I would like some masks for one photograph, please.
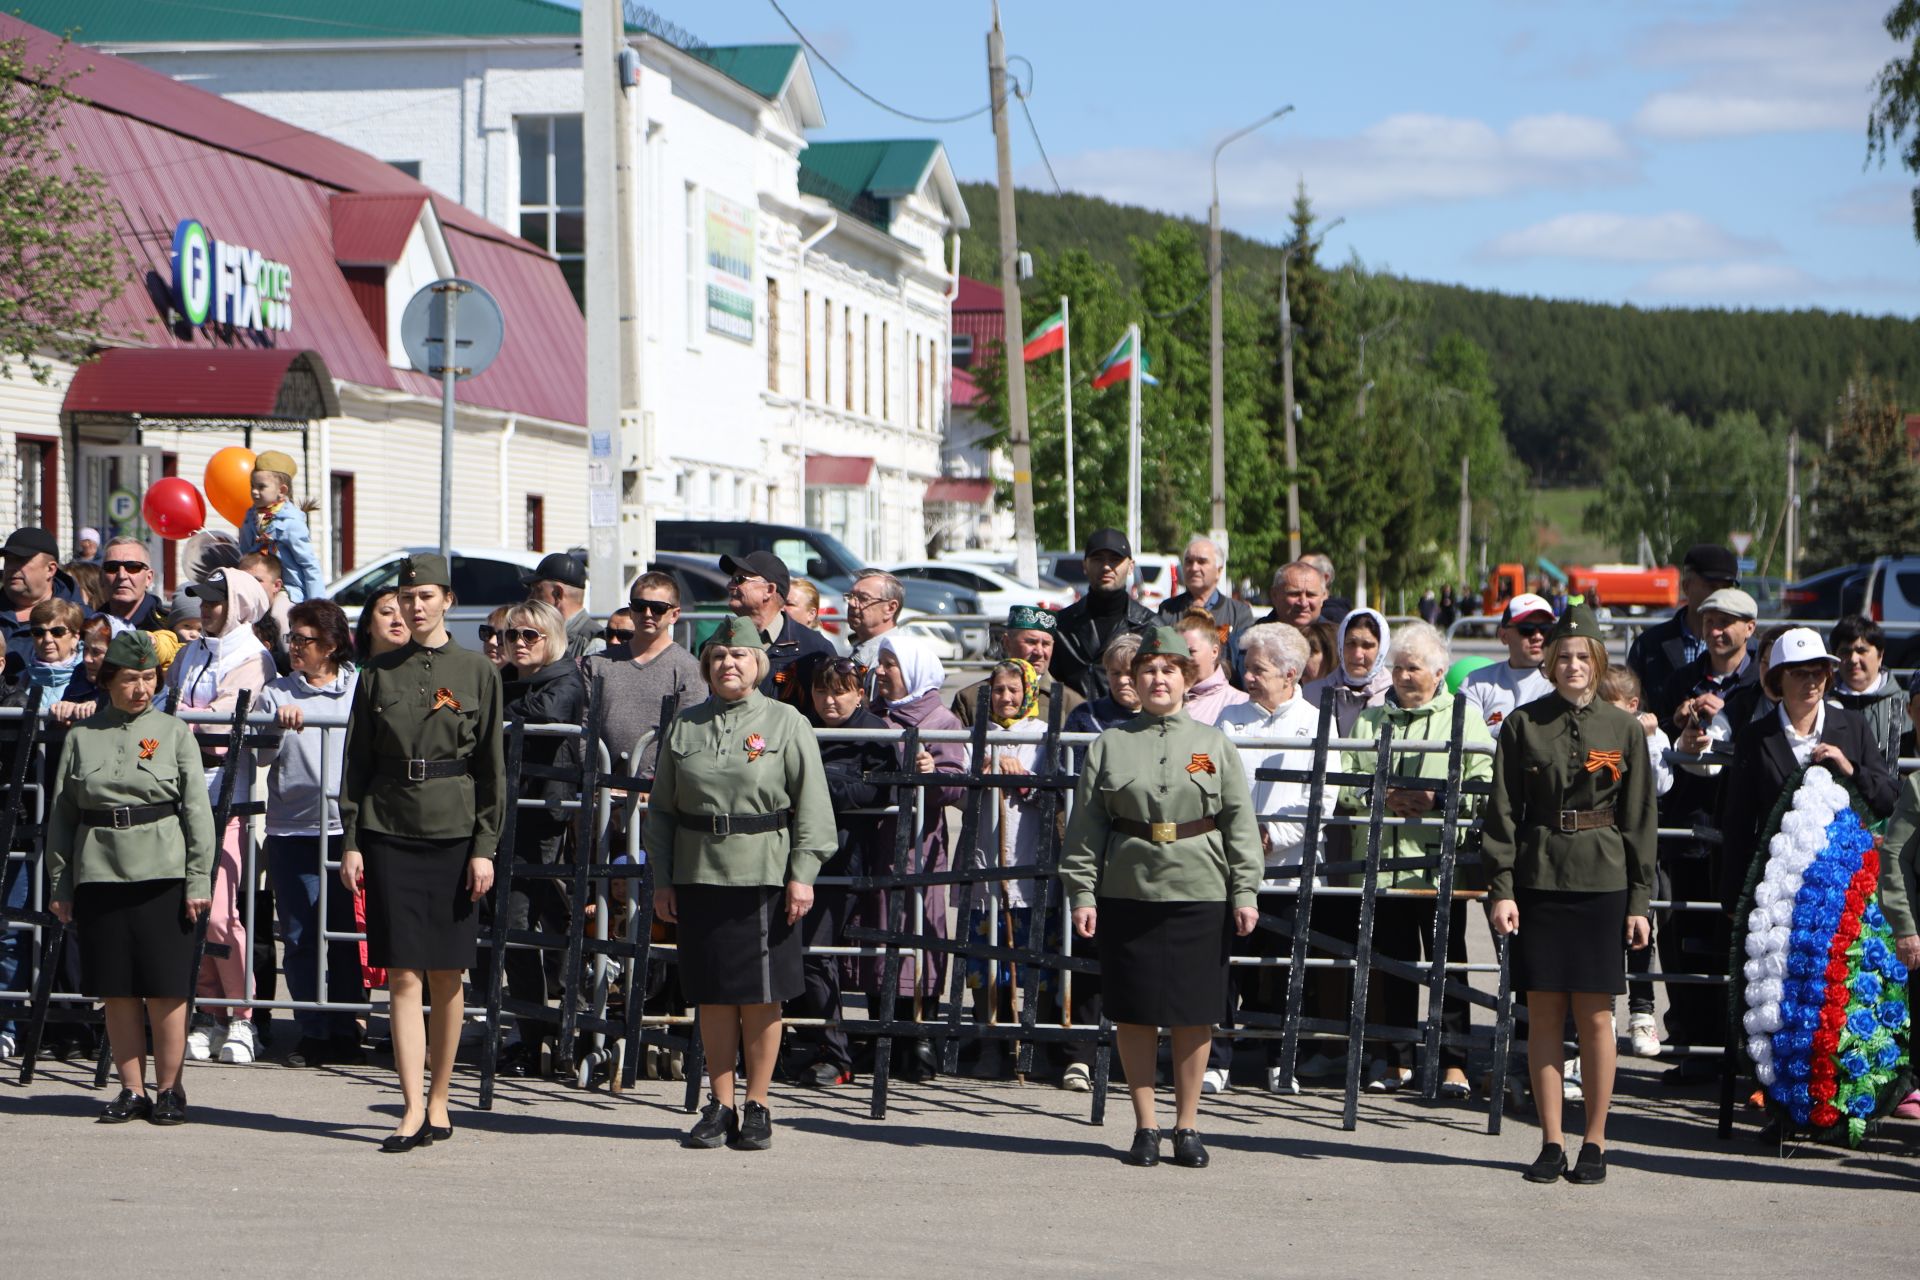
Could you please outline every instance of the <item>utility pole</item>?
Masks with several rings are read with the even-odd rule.
[[[1795,580],[1795,563],[1798,551],[1800,499],[1797,476],[1798,446],[1798,433],[1796,429],[1789,434],[1786,477],[1787,493],[1785,523],[1784,578],[1788,583]]]
[[[625,597],[620,544],[622,495],[619,484],[622,461],[632,455],[635,443],[622,431],[624,367],[638,353],[623,349],[622,263],[632,247],[622,242],[618,193],[625,139],[619,136],[621,51],[625,44],[619,0],[583,0],[581,13],[583,80],[582,120],[586,288],[585,306],[587,367],[589,608],[600,615],[614,610]]]
[[[1469,580],[1467,575],[1468,567],[1471,517],[1470,484],[1470,456],[1462,455],[1460,471],[1460,488],[1458,522],[1457,571],[1458,585],[1465,586]]]
[[[992,9],[993,25],[987,39],[990,95],[996,155],[1000,269],[1008,385],[1009,437],[1013,468],[1016,535],[1015,577],[1030,587],[1038,583],[1025,361],[1018,347],[1024,334],[1018,267],[1018,242],[1007,111],[1007,70],[998,3]]]
[[[1229,135],[1215,147],[1212,158],[1212,196],[1209,213],[1209,244],[1208,263],[1211,299],[1211,329],[1210,352],[1211,378],[1211,520],[1210,537],[1220,552],[1224,572],[1228,549],[1224,423],[1223,259],[1221,242],[1222,226],[1218,177],[1218,165],[1221,152],[1231,143],[1293,110],[1289,104]]]

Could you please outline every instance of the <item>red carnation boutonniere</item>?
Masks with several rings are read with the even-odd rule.
[[[1186,771],[1192,774],[1203,772],[1212,775],[1217,771],[1209,755],[1205,753],[1194,753],[1189,763],[1186,767]]]
[[[140,749],[138,757],[142,760],[152,760],[159,744],[156,739],[141,739],[139,745]]]
[[[748,736],[745,743],[748,758],[750,762],[756,761],[767,751],[766,742],[762,735],[755,733]]]

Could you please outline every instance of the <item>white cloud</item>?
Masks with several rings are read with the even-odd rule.
[[[1634,117],[1634,127],[1645,135],[1681,139],[1861,128],[1865,124],[1871,79],[1897,50],[1880,26],[1886,0],[1825,0],[1815,5],[1787,0],[1750,0],[1730,16],[1712,21],[1663,23],[1651,29],[1637,53],[1642,64],[1683,72],[1685,83],[1651,93]]]
[[[1858,185],[1827,204],[1821,212],[1822,221],[1832,224],[1856,226],[1911,226],[1914,215],[1911,190],[1907,184],[1899,182],[1875,182]]]
[[[1739,261],[1709,264],[1692,264],[1664,269],[1642,282],[1632,292],[1663,300],[1727,305],[1808,302],[1823,289],[1821,283],[1800,268],[1780,262]]]
[[[1499,259],[1568,258],[1615,262],[1694,262],[1756,256],[1778,251],[1773,242],[1739,237],[1693,213],[1680,211],[1641,215],[1596,211],[1567,213],[1496,237],[1480,249],[1480,257]]]
[[[1344,213],[1399,205],[1507,196],[1539,189],[1573,190],[1615,185],[1637,176],[1637,155],[1613,125],[1597,118],[1558,114],[1519,118],[1501,131],[1481,120],[1421,113],[1391,115],[1346,138],[1313,138],[1287,134],[1257,135],[1238,145],[1221,170],[1222,199],[1242,222],[1286,212],[1302,178],[1319,207]],[[1209,181],[1207,146],[1176,149],[1120,148],[1086,152],[1056,161],[1062,184],[1127,203],[1188,213],[1204,213]]]

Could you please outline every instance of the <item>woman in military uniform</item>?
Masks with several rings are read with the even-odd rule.
[[[179,1082],[187,1035],[187,1000],[193,987],[193,925],[210,907],[216,844],[199,749],[187,725],[155,708],[159,658],[150,636],[138,630],[120,633],[110,644],[98,678],[111,702],[72,730],[61,751],[46,841],[51,911],[64,922],[77,922],[84,994],[104,999],[107,1029],[123,1088],[99,1117],[106,1124],[146,1118],[157,1124],[177,1124],[186,1120],[186,1099]],[[156,1098],[145,1094],[146,1030],[152,1028]]]
[[[1492,928],[1514,938],[1514,987],[1528,993],[1529,1067],[1544,1140],[1540,1155],[1524,1174],[1529,1181],[1595,1183],[1605,1179],[1604,1132],[1616,1066],[1613,998],[1625,992],[1625,950],[1648,945],[1657,825],[1652,769],[1638,719],[1595,696],[1608,662],[1591,609],[1579,602],[1567,608],[1549,640],[1543,666],[1556,691],[1513,711],[1504,722],[1495,754],[1492,801],[1482,840]],[[1586,1124],[1579,1160],[1569,1171],[1562,1136],[1562,1034],[1570,1005],[1580,1044]]]
[[[367,963],[388,968],[394,1056],[406,1110],[381,1150],[398,1153],[452,1136],[447,1095],[462,1019],[462,976],[475,960],[479,900],[488,893],[505,802],[501,685],[497,670],[483,655],[456,646],[443,623],[453,599],[447,562],[437,554],[411,556],[401,568],[399,598],[410,642],[374,658],[360,675],[348,724],[340,804],[343,842],[340,878],[349,891],[366,890]],[[423,994],[432,1001],[430,1036],[422,1031]],[[421,1085],[431,1039],[431,1084],[423,1101]]]
[[[1144,1167],[1159,1163],[1160,1134],[1155,1115],[1154,1088],[1158,1027],[1171,1028],[1176,1100],[1175,1163],[1204,1168],[1209,1158],[1195,1127],[1212,1026],[1226,1006],[1230,938],[1255,929],[1263,852],[1246,778],[1231,744],[1219,729],[1193,721],[1182,708],[1196,671],[1184,640],[1174,628],[1158,627],[1145,635],[1131,668],[1141,714],[1101,734],[1087,751],[1059,875],[1071,902],[1076,936],[1096,940],[1106,1014],[1113,1021],[1138,1127],[1126,1162]]]
[[[688,1147],[764,1150],[772,1144],[767,1095],[782,1039],[781,1004],[804,991],[803,950],[798,922],[814,903],[813,881],[837,848],[836,824],[813,728],[799,711],[758,692],[769,667],[765,640],[749,618],[730,618],[702,649],[701,667],[712,697],[674,720],[660,752],[646,819],[645,846],[654,862],[656,914],[677,925],[681,984],[689,1002],[696,1005],[712,1091],[699,1121],[681,1141]],[[735,1054],[745,1057],[746,1101],[735,1111]]]

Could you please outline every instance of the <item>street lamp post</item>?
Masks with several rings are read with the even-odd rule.
[[[1209,246],[1208,263],[1211,299],[1211,334],[1210,353],[1211,375],[1211,538],[1218,546],[1224,564],[1228,539],[1226,506],[1225,451],[1224,441],[1222,229],[1218,184],[1218,163],[1221,153],[1229,144],[1290,112],[1292,107],[1287,105],[1273,111],[1251,124],[1229,135],[1215,147],[1212,157],[1212,195],[1209,214]]]
[[[1293,363],[1293,338],[1288,281],[1288,272],[1291,258],[1304,249],[1317,248],[1329,233],[1343,222],[1345,218],[1335,218],[1313,241],[1297,243],[1285,251],[1282,261],[1281,298],[1281,326],[1285,460],[1288,475],[1287,494],[1287,517],[1289,561],[1297,561],[1301,554],[1296,427],[1297,411],[1294,398]]]

